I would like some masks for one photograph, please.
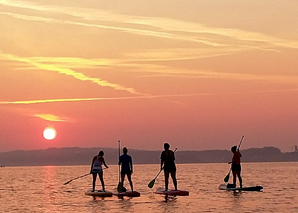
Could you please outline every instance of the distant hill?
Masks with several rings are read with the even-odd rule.
[[[104,157],[108,165],[117,164],[118,158],[118,149],[112,148],[89,148],[68,147],[64,148],[53,148],[38,150],[31,150],[27,151],[23,150],[13,151],[0,153],[0,166],[32,166],[55,165],[90,165],[92,159],[101,149],[105,153]],[[283,162],[298,161],[298,152],[282,153],[278,148],[272,147],[266,147],[262,148],[254,148],[243,150],[241,150],[242,156],[242,162]],[[227,150],[216,150],[194,151],[178,151],[175,153],[176,159],[176,163],[226,163],[231,161],[232,153]],[[160,163],[160,151],[150,151],[129,149],[129,153],[133,158],[133,164],[156,164]]]

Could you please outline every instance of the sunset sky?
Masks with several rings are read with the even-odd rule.
[[[163,150],[163,142],[169,142],[172,149],[185,150],[227,149],[239,143],[241,136],[245,136],[241,149],[269,146],[275,146],[284,151],[292,151],[298,140],[298,1],[254,0],[158,0],[149,1],[141,0],[119,0],[113,1],[99,0],[0,0],[0,151],[42,149],[53,147],[108,147],[117,148],[117,141],[121,139],[121,145],[132,149]],[[56,130],[57,136],[52,140],[46,140],[43,136],[43,130],[49,126]]]

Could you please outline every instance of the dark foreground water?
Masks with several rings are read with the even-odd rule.
[[[178,188],[188,190],[191,196],[186,197],[177,197],[166,201],[164,197],[153,193],[154,188],[163,187],[163,173],[157,178],[153,190],[147,187],[148,183],[155,177],[159,170],[159,165],[135,165],[133,180],[135,189],[141,193],[141,197],[129,199],[120,199],[113,197],[103,199],[99,198],[94,199],[84,194],[87,189],[91,188],[92,180],[91,176],[75,180],[65,186],[64,183],[71,179],[89,173],[90,166],[56,166],[34,167],[0,167],[0,212],[82,212],[86,213],[97,212],[172,212],[224,212],[298,212],[298,163],[242,163],[244,186],[257,185],[262,185],[264,188],[263,192],[248,192],[236,193],[218,190],[218,186],[222,183],[229,170],[229,164],[184,164],[177,165]],[[115,191],[118,184],[118,166],[114,165],[103,172],[107,190]],[[98,189],[102,189],[99,184]]]

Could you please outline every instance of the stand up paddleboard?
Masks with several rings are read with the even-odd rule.
[[[260,191],[264,188],[261,186],[257,186],[245,187],[239,188],[241,187],[231,188],[227,186],[229,185],[225,184],[221,184],[219,187],[220,190],[235,191]]]
[[[126,197],[124,196],[129,197],[140,197],[140,193],[136,191],[125,191],[127,192],[122,192],[116,193],[113,195],[120,197]]]
[[[166,192],[164,188],[159,188],[153,193],[157,194],[169,196],[187,196],[189,195],[189,191],[183,190],[167,190]]]
[[[95,196],[98,197],[112,197],[113,195],[113,193],[112,192],[99,190],[92,191],[92,189],[90,189],[86,191],[85,194],[86,195],[92,196],[95,197]]]

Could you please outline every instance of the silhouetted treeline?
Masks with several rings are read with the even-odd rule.
[[[0,166],[31,166],[54,165],[90,165],[93,156],[97,155],[100,150],[103,150],[105,154],[104,156],[107,164],[117,164],[118,160],[118,149],[110,148],[82,148],[74,147],[70,148],[52,148],[40,150],[36,150],[24,151],[20,150],[0,153]],[[266,147],[262,148],[254,148],[243,150],[241,150],[242,156],[242,162],[283,162],[298,161],[298,152],[282,153],[278,148],[272,147]],[[178,150],[175,154],[176,158],[176,163],[226,163],[231,161],[232,153],[227,150],[216,150],[194,151],[182,151]],[[133,158],[133,164],[156,164],[160,163],[160,157],[161,151],[152,151],[129,149],[129,153]]]

